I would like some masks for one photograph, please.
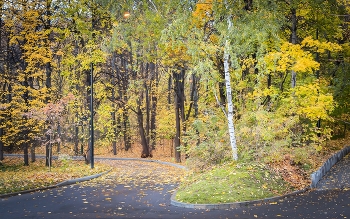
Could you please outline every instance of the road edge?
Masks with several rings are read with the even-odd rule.
[[[221,210],[235,208],[252,206],[260,204],[265,204],[274,202],[278,201],[298,195],[306,192],[310,189],[309,188],[305,188],[305,189],[300,190],[289,193],[281,196],[277,196],[263,199],[247,201],[239,202],[226,203],[216,204],[196,204],[180,202],[175,199],[177,191],[174,192],[171,197],[171,205],[173,205],[179,207],[195,209],[216,210]]]
[[[30,193],[34,192],[47,190],[69,185],[78,183],[91,180],[101,176],[110,172],[112,170],[109,170],[101,173],[83,177],[69,180],[64,181],[59,183],[55,185],[44,187],[33,189],[27,190],[11,193],[4,194],[0,195],[0,199],[2,199],[14,196]]]
[[[318,183],[330,170],[333,166],[341,160],[348,154],[350,153],[350,146],[346,146],[346,147],[334,154],[324,162],[322,166],[317,170],[310,175],[311,179],[311,183],[310,187],[312,188],[316,188]]]

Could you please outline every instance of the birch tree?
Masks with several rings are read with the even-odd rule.
[[[229,52],[229,48],[230,44],[228,39],[227,38],[225,42],[224,55],[223,59],[224,61],[225,83],[226,88],[227,106],[228,111],[227,114],[228,124],[228,128],[230,139],[230,143],[232,150],[232,156],[234,160],[238,159],[237,147],[236,142],[235,131],[233,118],[234,112],[232,98],[232,93],[230,75],[230,68],[229,59],[230,57]],[[228,34],[232,24],[231,19],[232,18],[228,17]]]

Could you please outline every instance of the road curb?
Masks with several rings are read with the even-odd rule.
[[[69,185],[73,184],[90,180],[101,176],[102,175],[106,174],[112,170],[109,170],[98,174],[92,175],[70,180],[67,180],[52,186],[50,186],[34,189],[27,190],[11,193],[0,195],[0,198],[6,198],[19,195],[35,192],[40,191],[46,190]]]
[[[195,209],[216,210],[221,210],[233,208],[245,207],[252,206],[260,204],[265,204],[274,202],[278,201],[298,195],[306,192],[310,189],[308,188],[304,188],[306,189],[299,190],[285,195],[262,199],[249,201],[237,202],[230,203],[214,204],[198,204],[186,203],[178,201],[175,199],[177,191],[175,191],[171,197],[171,205],[173,205],[179,207]]]
[[[348,146],[344,148],[331,156],[319,169],[311,174],[311,181],[312,181],[310,186],[311,188],[315,188],[317,187],[317,183],[328,173],[333,166],[341,160],[348,154],[350,153],[350,146]]]
[[[80,178],[69,180],[64,181],[55,185],[55,187],[59,187],[73,184],[81,182],[88,181],[95,178],[99,177],[110,172],[112,170],[110,170],[97,174],[93,175]]]

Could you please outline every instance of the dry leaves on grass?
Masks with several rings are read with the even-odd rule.
[[[296,165],[292,165],[291,163],[293,163],[287,158],[282,161],[277,163],[273,163],[269,165],[277,174],[282,176],[283,180],[289,183],[293,188],[298,189],[303,189],[309,186],[311,182],[307,174],[300,168]]]
[[[48,167],[45,167],[45,160],[43,159],[38,160],[28,166],[23,166],[23,158],[10,157],[2,161],[2,166],[0,166],[0,194],[3,194],[21,191],[31,189],[35,189],[44,187],[48,186],[52,186],[63,181],[86,176],[106,171],[109,167],[106,165],[97,164],[95,169],[90,169],[89,166],[84,164],[84,161],[73,161],[65,162],[53,160],[53,165],[50,173]]]

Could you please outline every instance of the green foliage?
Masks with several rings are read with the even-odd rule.
[[[215,111],[207,111],[208,114],[197,119],[193,120],[191,125],[183,138],[183,143],[182,150],[190,157],[187,159],[187,163],[193,170],[200,171],[209,168],[212,166],[223,163],[230,160],[231,154],[228,142],[228,137],[226,131],[227,124],[226,123],[226,119],[215,114]]]

